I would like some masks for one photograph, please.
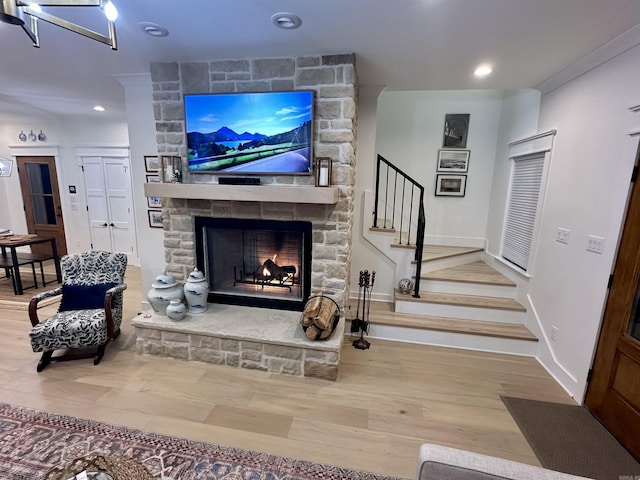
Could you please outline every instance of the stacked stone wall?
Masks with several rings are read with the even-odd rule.
[[[154,63],[151,67],[153,87],[153,103],[159,155],[178,155],[186,165],[186,142],[183,94],[310,90],[315,91],[314,133],[314,157],[331,157],[333,164],[332,184],[339,189],[339,201],[334,205],[170,199],[163,200],[165,260],[167,271],[183,281],[195,264],[194,216],[312,221],[313,227],[312,252],[312,293],[325,293],[343,306],[348,298],[355,174],[355,155],[357,116],[357,79],[354,54],[287,58],[241,59],[191,63]],[[314,184],[314,176],[261,176],[262,184],[310,186]],[[217,183],[217,177],[209,174],[189,174],[184,167],[184,183],[192,183],[195,190],[199,183]]]

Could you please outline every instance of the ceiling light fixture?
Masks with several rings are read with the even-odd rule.
[[[167,29],[157,24],[149,22],[142,22],[138,24],[142,31],[146,34],[155,37],[165,37],[169,35],[169,33]]]
[[[115,23],[118,13],[111,0],[44,0],[40,2],[29,0],[0,0],[0,21],[6,23],[20,26],[31,39],[35,48],[40,46],[38,27],[38,19],[47,22],[87,37],[110,46],[113,50],[117,50]],[[107,19],[108,37],[59,17],[43,12],[41,6],[87,7],[99,7],[104,10]],[[29,28],[25,23],[24,17],[26,13],[29,17],[30,23]]]
[[[274,25],[279,28],[286,29],[295,29],[299,27],[302,23],[300,17],[291,13],[284,12],[280,12],[275,14],[271,16],[271,20]]]
[[[93,110],[100,112],[104,112],[105,110],[105,108],[100,105],[97,105],[93,107]]]
[[[475,69],[474,74],[477,77],[484,77],[492,73],[492,68],[490,65],[486,64],[481,64],[483,65],[480,65]]]

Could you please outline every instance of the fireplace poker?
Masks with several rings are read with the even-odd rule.
[[[366,332],[368,335],[369,320],[372,292],[375,281],[375,271],[372,271],[371,276],[371,280],[367,307],[366,322],[365,324],[366,328]]]
[[[367,292],[369,281],[370,275],[367,269],[363,273],[363,293],[362,306],[361,329],[363,332],[366,328],[366,317],[365,310],[366,306]]]
[[[365,330],[368,330],[368,322],[366,318],[368,311],[366,310],[367,298],[367,294],[370,284],[371,276],[367,269],[363,272],[361,272],[360,283],[363,295],[362,308],[362,320],[359,321],[360,325],[360,338],[353,342],[353,347],[363,350],[370,348],[370,343],[364,339]],[[373,272],[373,280],[375,280],[375,272]],[[359,301],[358,303],[358,311],[359,309]],[[359,299],[360,297],[360,290],[359,292]]]
[[[356,316],[351,323],[351,331],[352,333],[356,332],[360,330],[360,319],[358,318],[360,305],[360,298],[363,285],[363,271],[360,271],[359,274],[359,283],[358,281],[359,288],[357,301]]]

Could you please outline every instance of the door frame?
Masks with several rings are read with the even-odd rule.
[[[27,223],[27,231],[31,234],[35,234],[44,237],[54,236],[57,247],[57,254],[61,257],[66,255],[68,251],[64,218],[62,211],[62,199],[60,192],[57,170],[54,157],[48,156],[16,156],[18,174],[23,202],[25,218]],[[47,166],[51,190],[55,219],[54,223],[37,223],[35,216],[35,206],[33,202],[33,195],[41,192],[33,192],[31,178],[29,172],[29,165]],[[31,246],[32,253],[43,253],[49,250],[40,245]]]
[[[57,181],[60,189],[60,204],[62,211],[63,218],[69,218],[68,204],[65,200],[61,186],[63,184],[61,172],[60,147],[56,145],[35,146],[23,145],[19,146],[9,146],[10,153],[15,165],[18,164],[18,157],[53,157],[55,165]],[[65,246],[69,251],[68,239],[70,239],[67,221],[64,224],[64,233],[67,245]],[[24,220],[26,228],[27,221],[25,216]]]
[[[616,365],[618,352],[637,357],[640,350],[637,343],[626,337],[626,330],[631,320],[633,306],[638,287],[637,281],[627,287],[616,281],[617,277],[628,279],[637,275],[639,256],[633,249],[640,234],[637,225],[634,221],[640,213],[640,179],[637,172],[640,167],[640,129],[631,132],[630,136],[636,140],[636,150],[634,160],[634,173],[629,188],[617,246],[613,262],[607,297],[605,301],[601,324],[591,362],[587,384],[582,402],[605,427],[636,457],[640,454],[640,444],[632,433],[630,438],[627,434],[629,418],[622,413],[626,409],[625,401],[610,394],[612,382],[617,372]],[[630,108],[634,113],[640,113],[640,105]],[[640,116],[635,118],[640,121]]]
[[[131,192],[132,214],[132,220],[134,231],[134,252],[132,256],[136,261],[129,261],[129,265],[140,265],[140,257],[138,245],[138,233],[135,198],[133,184],[133,168],[130,149],[128,146],[87,145],[82,147],[76,147],[75,152],[76,162],[79,167],[83,167],[83,157],[118,157],[127,158],[129,167],[129,179]],[[78,196],[83,199],[86,208],[86,188],[83,172],[79,172],[78,182],[81,186],[82,191],[77,192]],[[89,219],[88,215],[84,216],[89,237],[91,238]]]

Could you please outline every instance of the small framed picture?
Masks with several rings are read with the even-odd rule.
[[[161,197],[147,197],[147,199],[148,207],[153,208],[162,208]]]
[[[445,114],[444,130],[442,148],[466,148],[470,118],[470,114]]]
[[[12,167],[12,160],[0,158],[0,177],[8,177],[11,175]]]
[[[445,150],[443,149],[438,151],[438,157],[437,172],[455,172],[464,173],[468,172],[470,154],[470,150]]]
[[[158,156],[144,156],[145,167],[145,171],[148,172],[158,172],[159,170],[159,160]]]
[[[435,196],[449,196],[464,197],[465,195],[467,175],[455,175],[437,174]]]
[[[146,182],[149,183],[160,183],[160,179],[159,175],[146,175]]]
[[[148,210],[149,227],[154,228],[163,228],[163,224],[162,211],[160,210]]]

